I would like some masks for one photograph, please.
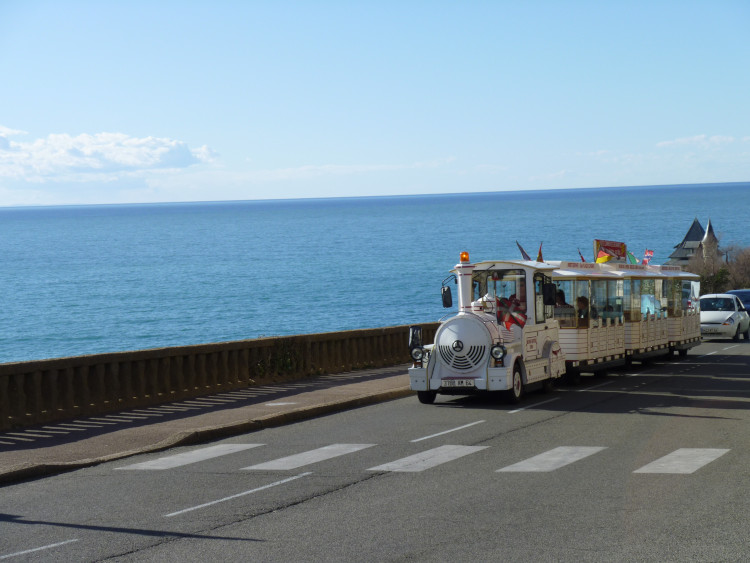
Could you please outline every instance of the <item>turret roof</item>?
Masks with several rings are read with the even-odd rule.
[[[706,233],[697,218],[695,218],[690,228],[683,239],[681,243],[675,246],[675,248],[679,248],[685,246],[689,242],[701,242],[703,239]],[[710,227],[710,219],[709,221],[709,229]]]

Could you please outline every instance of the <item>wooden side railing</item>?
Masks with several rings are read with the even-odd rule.
[[[58,421],[80,416],[106,413],[128,408],[137,408],[252,386],[303,378],[323,374],[335,374],[361,369],[381,367],[409,362],[408,341],[409,326],[257,339],[211,344],[92,355],[25,362],[0,364],[0,430]],[[424,343],[432,342],[438,323],[422,324]]]

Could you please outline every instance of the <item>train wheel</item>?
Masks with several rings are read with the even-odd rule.
[[[519,403],[523,394],[523,385],[521,372],[519,366],[515,364],[513,371],[512,381],[512,385],[511,389],[507,391],[507,397],[509,402],[513,404]]]
[[[580,371],[578,368],[568,367],[565,376],[565,380],[567,384],[572,385],[579,385],[581,381]]]
[[[553,391],[554,391],[555,386],[553,381],[551,378],[543,381],[542,386],[542,391],[545,393],[549,393]]]
[[[423,404],[433,404],[436,398],[437,392],[435,391],[418,391],[417,394],[419,402]]]

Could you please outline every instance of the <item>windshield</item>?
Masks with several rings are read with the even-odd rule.
[[[729,298],[700,298],[700,308],[704,311],[735,311],[735,308],[733,300]]]

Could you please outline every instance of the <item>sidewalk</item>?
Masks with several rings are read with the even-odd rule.
[[[120,458],[186,444],[197,443],[293,422],[317,416],[410,395],[407,364],[399,366],[329,375],[286,383],[253,387],[141,409],[132,409],[102,416],[82,418],[65,422],[0,432],[0,486],[11,482],[63,472]]]

